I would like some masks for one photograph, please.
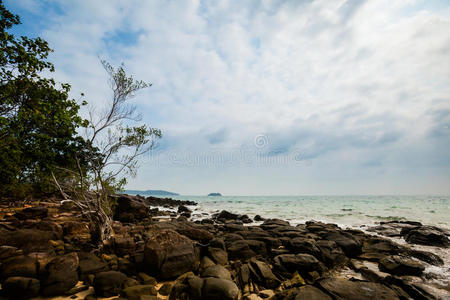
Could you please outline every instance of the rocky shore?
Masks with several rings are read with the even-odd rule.
[[[190,222],[192,202],[141,196],[117,195],[114,214],[113,237],[99,249],[92,245],[88,223],[73,206],[57,199],[13,205],[9,202],[0,203],[0,299],[27,299],[37,297],[65,297],[69,299],[94,299],[107,297],[135,300],[162,299],[273,299],[306,300],[323,299],[449,299],[450,289],[447,276],[427,270],[434,267],[448,267],[447,262],[434,253],[417,249],[409,245],[424,245],[446,250],[450,245],[449,232],[441,228],[423,225],[417,222],[387,222],[363,231],[340,228],[336,225],[312,221],[294,227],[284,220],[255,217],[253,221],[247,216],[224,211],[203,220]],[[396,243],[393,238],[401,239],[405,243]],[[159,208],[173,208],[169,212]],[[251,224],[259,220],[258,226]]]

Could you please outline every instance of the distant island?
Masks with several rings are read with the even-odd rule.
[[[143,195],[162,196],[176,196],[180,194],[176,193],[175,193],[163,190],[144,190],[146,191],[140,190],[125,190],[124,193],[129,194],[133,194],[138,195],[136,194]]]
[[[208,196],[222,196],[222,194],[220,193],[209,193]]]

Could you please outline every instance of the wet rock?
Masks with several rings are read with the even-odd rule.
[[[166,279],[173,278],[189,271],[197,269],[199,263],[199,259],[196,254],[194,249],[193,242],[185,236],[183,236],[172,230],[163,230],[148,240],[145,246],[144,257],[147,271],[158,278]]]
[[[152,206],[173,206],[171,207],[183,205],[186,206],[190,206],[197,205],[197,203],[193,201],[185,200],[177,200],[169,198],[161,198],[150,196],[145,199],[146,204]]]
[[[48,296],[60,295],[63,294],[72,288],[78,281],[78,275],[77,270],[79,263],[78,257],[76,253],[71,253],[66,255],[57,257],[52,260],[47,264],[46,268],[45,273],[41,282],[43,295]]]
[[[254,221],[260,222],[258,221],[263,221],[266,219],[260,216],[261,215],[257,215],[254,217]]]
[[[180,213],[192,213],[192,211],[190,209],[183,205],[179,205],[181,206],[178,206],[177,212]]]
[[[48,208],[41,206],[34,206],[36,207],[31,207],[25,208],[20,211],[16,212],[14,216],[18,219],[20,220],[35,219],[43,219],[47,217],[48,215]]]
[[[129,300],[140,300],[142,295],[143,296],[147,295],[151,296],[155,296],[157,295],[157,291],[154,285],[135,285],[137,286],[128,287],[122,290],[121,295]]]
[[[319,284],[322,289],[327,291],[330,294],[337,300],[356,300],[365,299],[369,300],[371,299],[375,300],[382,299],[391,300],[400,299],[397,295],[393,290],[389,288],[384,285],[378,283],[358,281],[352,281],[344,279],[338,278],[332,278],[328,279],[320,280]]]
[[[118,295],[123,288],[124,284],[127,280],[127,276],[121,272],[113,271],[108,271],[106,272],[101,272],[96,275],[94,281],[94,288],[97,295],[103,297],[110,297]]]
[[[239,290],[235,283],[229,280],[217,278],[205,278],[203,286],[202,295],[203,299],[218,300],[238,300]]]
[[[384,258],[380,260],[379,265],[380,272],[381,271],[396,275],[407,275],[420,276],[423,272],[425,268],[422,264],[413,260],[409,258],[397,256],[390,256]]]
[[[408,255],[412,257],[416,258],[429,264],[436,266],[441,266],[445,263],[444,262],[439,256],[433,253],[425,251],[415,250],[411,249],[408,251]]]
[[[446,233],[442,230],[436,227],[430,226],[423,226],[408,231],[408,232],[404,237],[408,243],[426,245],[430,246],[445,247],[450,247],[450,241]]]
[[[28,277],[37,278],[37,267],[36,260],[28,256],[22,256],[18,256],[10,258],[3,262],[3,263],[0,267],[1,280],[11,277]]]
[[[223,210],[217,215],[216,219],[219,220],[237,220],[239,217],[239,215],[229,212],[225,210]]]
[[[230,280],[232,280],[230,272],[224,267],[220,265],[215,265],[207,268],[201,273],[201,277],[212,277],[225,279]]]
[[[10,299],[27,299],[38,296],[40,288],[40,281],[34,278],[22,277],[9,277],[2,285],[2,292]]]

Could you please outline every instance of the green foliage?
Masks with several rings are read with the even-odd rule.
[[[74,100],[67,98],[71,86],[65,83],[58,87],[53,79],[43,78],[40,74],[44,71],[54,72],[54,66],[46,60],[51,50],[46,42],[40,38],[31,39],[23,36],[18,38],[8,31],[15,25],[20,24],[20,18],[8,11],[0,0],[0,11],[1,15],[0,30],[0,147],[0,195],[19,195],[30,191],[41,192],[50,192],[53,188],[48,179],[52,171],[62,176],[64,172],[61,168],[73,168],[75,164],[74,153],[86,154],[84,140],[76,135],[77,128],[85,123],[78,114],[79,106]],[[87,161],[82,157],[82,164]]]

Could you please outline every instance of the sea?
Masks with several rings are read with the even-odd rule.
[[[246,214],[252,219],[256,214],[266,218],[278,218],[289,221],[293,226],[311,220],[337,224],[342,227],[362,228],[378,224],[383,221],[406,221],[418,221],[424,224],[438,226],[443,228],[450,229],[450,196],[437,196],[433,195],[421,196],[376,196],[372,195],[350,196],[221,196],[217,197],[205,196],[187,196],[181,195],[170,197],[181,200],[191,200],[197,202],[198,206],[192,206],[194,220],[208,217],[212,214],[225,210],[239,214]]]

